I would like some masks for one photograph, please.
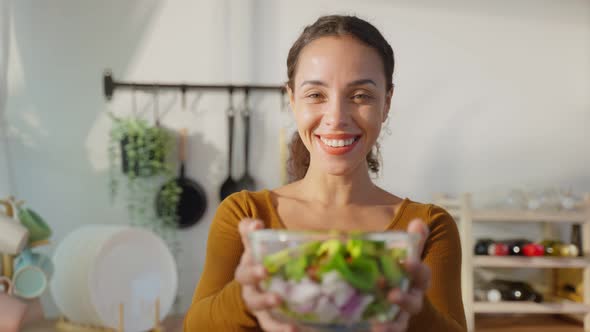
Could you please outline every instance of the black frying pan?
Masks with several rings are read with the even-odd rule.
[[[181,190],[178,204],[176,208],[177,216],[177,226],[180,228],[187,228],[194,225],[202,218],[205,213],[207,205],[207,198],[204,189],[195,181],[185,176],[185,162],[186,158],[185,151],[187,131],[186,128],[181,130],[180,142],[179,146],[180,172],[179,177],[173,180]],[[159,216],[163,216],[163,206],[161,202],[162,193],[163,189],[161,189],[156,199],[156,208]]]

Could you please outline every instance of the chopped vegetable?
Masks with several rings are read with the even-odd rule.
[[[371,319],[390,320],[397,311],[386,299],[387,293],[394,288],[404,289],[408,282],[406,273],[401,263],[407,257],[407,249],[402,247],[390,248],[386,247],[385,242],[354,237],[344,242],[338,239],[331,239],[324,241],[313,241],[298,246],[284,249],[263,258],[263,264],[271,276],[263,286],[266,290],[274,292],[281,296],[284,301],[279,310],[285,315],[312,324],[352,324]]]

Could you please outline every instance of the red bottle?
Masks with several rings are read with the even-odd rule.
[[[496,244],[491,244],[488,248],[488,253],[489,255],[498,256],[504,256],[508,255],[509,251],[508,245],[504,243],[494,243]]]
[[[545,249],[543,245],[536,243],[528,243],[530,244],[526,244],[523,248],[523,252],[525,256],[543,256],[545,251]]]

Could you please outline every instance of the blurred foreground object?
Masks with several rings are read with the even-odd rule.
[[[51,282],[50,288],[56,304],[63,315],[72,323],[115,329],[124,321],[123,330],[133,332],[145,331],[153,327],[157,299],[159,299],[160,320],[169,313],[177,292],[177,272],[174,258],[163,240],[151,232],[144,229],[125,226],[103,225],[87,225],[71,232],[59,244],[54,254],[55,274]],[[122,303],[127,309],[121,308]]]

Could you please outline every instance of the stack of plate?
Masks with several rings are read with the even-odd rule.
[[[164,242],[158,237],[147,230],[123,226],[99,225],[89,225],[80,228],[67,235],[57,248],[54,255],[55,273],[51,281],[50,288],[56,304],[62,313],[72,322],[114,328],[119,327],[119,305],[124,304],[124,329],[131,332],[149,330],[154,324],[156,299],[160,300],[160,319],[166,316],[172,307],[176,295],[178,278],[174,259]]]

